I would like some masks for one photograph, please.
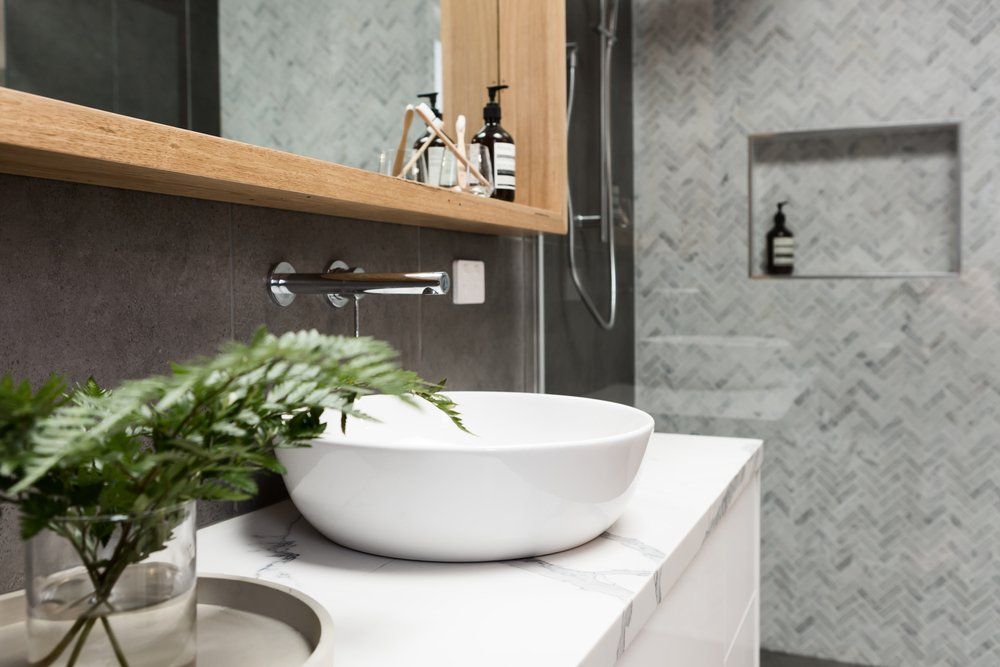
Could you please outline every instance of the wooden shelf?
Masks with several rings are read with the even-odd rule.
[[[0,172],[228,202],[377,221],[488,234],[519,235],[539,233],[565,233],[565,217],[562,211],[543,209],[462,194],[310,158],[140,120],[0,87]]]

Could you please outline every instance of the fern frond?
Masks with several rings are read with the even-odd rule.
[[[170,374],[125,382],[109,392],[90,380],[65,398],[63,384],[49,383],[35,394],[5,378],[0,384],[0,495],[16,498],[27,517],[22,529],[30,534],[58,516],[130,512],[151,507],[165,507],[192,499],[245,498],[255,492],[254,472],[262,469],[281,470],[273,454],[273,448],[302,446],[324,432],[323,411],[336,410],[346,417],[369,418],[354,407],[358,398],[370,394],[391,394],[411,403],[414,396],[428,401],[464,429],[454,403],[438,392],[443,388],[399,367],[394,348],[377,339],[328,336],[314,330],[272,335],[261,329],[248,344],[229,342],[214,356],[172,366]],[[85,494],[73,485],[86,476],[98,491],[104,486],[114,492]]]

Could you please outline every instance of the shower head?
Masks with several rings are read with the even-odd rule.
[[[613,44],[616,40],[617,23],[619,4],[619,0],[600,0],[599,4],[600,24],[595,27],[595,30],[606,40],[606,44]]]

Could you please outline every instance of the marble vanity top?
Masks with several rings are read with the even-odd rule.
[[[296,588],[315,598],[329,610],[335,625],[335,663],[337,667],[446,666],[612,666],[698,551],[702,543],[761,464],[760,440],[653,434],[633,498],[623,517],[600,537],[576,549],[539,558],[489,563],[451,564],[396,560],[347,550],[319,535],[288,501],[202,529],[198,534],[198,571],[220,573],[257,577]]]

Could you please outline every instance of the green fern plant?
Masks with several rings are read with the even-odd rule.
[[[340,410],[346,429],[348,417],[367,418],[355,405],[364,394],[391,394],[405,401],[425,400],[447,414],[459,428],[464,428],[453,403],[440,392],[444,385],[429,383],[398,366],[396,353],[388,344],[374,339],[334,337],[306,331],[274,336],[260,329],[249,344],[229,343],[216,356],[173,367],[170,374],[125,382],[111,392],[90,381],[69,391],[64,381],[55,376],[35,390],[6,376],[0,382],[0,499],[20,508],[22,537],[27,540],[46,528],[70,540],[86,568],[96,592],[92,609],[104,609],[112,589],[126,568],[162,548],[173,526],[144,524],[143,514],[176,507],[190,500],[240,500],[252,497],[258,491],[254,475],[261,470],[283,472],[272,450],[305,445],[324,431],[323,410]],[[114,559],[96,559],[96,555],[112,536],[74,533],[75,519],[111,515],[138,517],[120,526]],[[52,664],[73,642],[81,646],[94,623],[101,622],[112,637],[106,616],[81,617],[42,664]],[[119,664],[128,665],[127,657],[116,651]]]

